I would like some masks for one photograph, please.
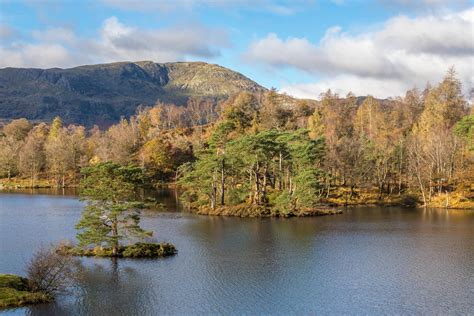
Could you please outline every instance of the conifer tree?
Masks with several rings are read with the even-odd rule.
[[[82,216],[76,227],[79,231],[77,235],[80,246],[88,246],[90,245],[101,246],[105,245],[110,247],[114,256],[118,255],[118,251],[121,240],[133,238],[143,238],[151,235],[153,233],[143,230],[140,226],[140,210],[144,205],[137,198],[137,190],[143,182],[143,174],[141,168],[130,166],[123,166],[113,163],[108,162],[85,168],[82,170],[83,178],[81,182],[82,189],[81,194],[82,199],[87,200],[87,205],[83,212]]]

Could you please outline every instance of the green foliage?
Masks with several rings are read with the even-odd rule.
[[[235,134],[229,139],[231,128],[225,129],[233,124],[224,120],[214,131],[210,138],[209,147],[198,152],[196,162],[187,165],[181,169],[183,175],[180,182],[186,190],[183,197],[191,207],[201,208],[207,206],[215,208],[220,197],[221,204],[234,205],[246,203],[271,207],[282,214],[286,215],[292,212],[297,208],[311,208],[317,203],[318,191],[320,187],[320,180],[323,174],[319,167],[324,156],[324,138],[310,139],[307,129],[300,129],[293,131],[281,131],[273,129],[247,134]]]
[[[253,94],[246,92],[241,92],[236,98],[233,103],[230,104],[225,111],[224,118],[229,122],[235,125],[238,129],[242,130],[251,126],[251,122],[252,122],[258,110],[258,102],[256,98]]]
[[[456,124],[455,129],[455,133],[460,137],[466,140],[468,144],[470,150],[474,151],[474,115],[469,115],[464,117]]]
[[[25,278],[16,275],[10,274],[0,274],[0,288],[8,287],[11,288],[18,290],[25,291],[23,290],[28,290],[28,280]]]
[[[143,243],[136,243],[125,248],[125,250],[121,253],[123,257],[136,258],[145,258],[164,257],[168,256],[173,255],[177,252],[176,248],[171,244],[167,243],[163,244]]]
[[[286,215],[291,214],[294,210],[295,206],[294,204],[294,200],[291,195],[286,191],[282,191],[284,192],[274,192],[274,193],[270,195],[270,202],[273,206],[273,209],[279,213],[279,214],[283,214]]]
[[[90,248],[74,247],[70,245],[61,245],[57,250],[59,254],[75,256],[96,257],[115,257],[113,256],[128,258],[154,258],[170,256],[177,253],[175,246],[169,243],[148,243],[138,242],[131,245],[119,246],[116,254],[114,254],[112,248],[97,246],[91,249]]]
[[[28,284],[28,280],[19,276],[8,274],[0,274],[0,308],[13,307],[17,307],[29,304],[41,303],[45,303],[51,301],[51,298],[43,293],[39,292],[34,292],[30,291]]]
[[[321,187],[319,180],[318,182],[319,176],[318,171],[310,168],[306,168],[301,170],[297,173],[295,177],[295,181],[296,187],[294,193],[294,198],[296,201],[296,206],[299,208],[310,208],[314,207],[317,202],[318,191]]]
[[[227,196],[227,200],[228,204],[235,205],[243,203],[247,200],[249,193],[248,195],[249,190],[248,186],[242,185],[238,187],[232,187],[228,189]]]
[[[81,197],[87,201],[87,205],[83,212],[82,217],[76,227],[80,231],[77,236],[81,246],[98,245],[107,245],[113,248],[116,254],[121,239],[150,237],[152,233],[144,230],[140,227],[140,210],[145,205],[138,200],[137,191],[143,182],[143,173],[140,168],[132,166],[122,166],[112,163],[101,163],[94,166],[84,168],[82,172],[83,176],[81,183]]]

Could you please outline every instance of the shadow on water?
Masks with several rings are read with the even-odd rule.
[[[144,280],[140,279],[140,276],[135,268],[127,265],[124,261],[113,258],[102,259],[84,259],[79,261],[76,267],[77,270],[75,284],[72,294],[66,297],[59,297],[57,301],[50,304],[45,304],[30,306],[25,309],[25,314],[30,315],[97,315],[98,312],[102,315],[143,315],[149,306],[153,304],[153,293],[151,285]]]

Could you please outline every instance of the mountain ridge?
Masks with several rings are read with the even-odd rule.
[[[65,122],[81,124],[88,126],[95,125],[106,126],[116,122],[122,117],[127,117],[134,114],[138,106],[153,106],[157,101],[184,105],[190,97],[210,99],[216,102],[242,91],[257,93],[268,90],[242,74],[219,65],[202,62],[181,62],[159,63],[148,61],[129,62],[125,61],[104,64],[84,65],[71,68],[19,68],[9,67],[0,69],[0,119],[12,119],[22,117],[32,120],[49,120],[60,115]]]

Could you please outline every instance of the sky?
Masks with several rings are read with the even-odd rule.
[[[466,94],[474,87],[474,0],[234,0],[81,0],[0,0],[0,68],[9,67],[67,68],[80,65],[124,61],[152,60],[156,62],[201,61],[219,64],[241,73],[268,88],[272,87],[296,97],[315,98],[328,89],[343,95],[352,92],[358,95],[371,95],[382,98],[400,96],[413,87],[424,88],[428,83],[435,84],[440,81],[451,66],[455,67]]]

